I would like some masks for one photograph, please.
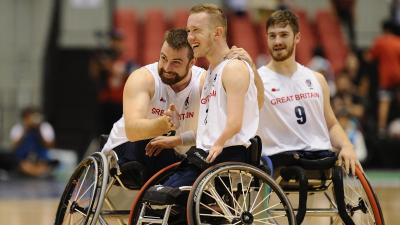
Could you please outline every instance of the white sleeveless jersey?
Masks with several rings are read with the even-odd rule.
[[[144,67],[149,70],[153,77],[155,86],[154,90],[154,94],[150,102],[146,118],[151,119],[157,118],[163,115],[168,108],[170,104],[174,103],[179,114],[180,125],[176,132],[178,134],[188,130],[196,131],[197,126],[199,102],[200,95],[199,90],[200,79],[201,75],[205,70],[199,67],[195,66],[192,67],[192,77],[188,86],[183,90],[177,93],[168,85],[164,84],[158,74],[158,63],[153,63]],[[106,144],[104,146],[102,151],[108,151],[124,143],[129,141],[125,132],[125,122],[123,117],[113,124],[113,126]],[[184,152],[191,146],[180,146],[175,149],[179,152]]]
[[[332,149],[331,144],[324,114],[324,104],[322,88],[313,71],[297,63],[297,71],[290,77],[279,74],[264,66],[258,69],[260,75],[264,85],[264,105],[260,113],[260,122],[258,130],[258,135],[262,138],[263,152],[264,155],[271,155],[291,150],[315,150]]]
[[[219,137],[226,126],[227,118],[227,98],[225,90],[222,83],[222,73],[225,66],[229,60],[224,60],[212,71],[207,71],[207,75],[205,81],[202,92],[200,102],[198,127],[196,141],[196,147],[208,151],[214,144]],[[227,147],[237,145],[242,145],[248,147],[250,144],[249,140],[256,135],[259,119],[259,113],[257,101],[257,91],[254,82],[254,76],[253,71],[246,62],[250,76],[250,83],[245,98],[242,126],[241,130],[225,143],[224,147]]]

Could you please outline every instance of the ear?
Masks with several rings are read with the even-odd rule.
[[[301,35],[299,31],[296,35],[295,33],[295,42],[297,45],[300,41],[301,37]]]
[[[224,28],[220,26],[217,26],[215,29],[214,37],[215,36],[217,38],[222,38],[224,33]]]

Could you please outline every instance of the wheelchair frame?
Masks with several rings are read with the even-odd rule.
[[[133,217],[137,215],[138,209],[136,207],[147,188],[159,182],[161,175],[166,176],[166,172],[178,166],[179,163],[172,164],[157,173],[146,182],[139,191],[134,200],[130,210],[116,210],[115,206],[107,196],[113,186],[117,183],[125,190],[137,190],[127,188],[119,178],[121,173],[117,160],[117,156],[113,150],[108,153],[96,152],[81,162],[71,177],[64,191],[59,204],[55,220],[56,225],[62,224],[66,216],[72,216],[73,213],[83,214],[82,224],[94,225],[98,222],[102,225],[108,225],[106,218],[117,217],[119,225],[125,224],[122,217],[129,217],[128,225],[133,223]],[[343,220],[346,225],[353,225],[354,223],[349,216],[356,210],[362,210],[366,201],[371,205],[368,211],[373,218],[376,225],[384,225],[384,219],[377,199],[364,174],[358,166],[356,169],[356,175],[363,189],[366,193],[366,199],[359,200],[359,205],[350,206],[345,201],[345,193],[343,193],[343,181],[344,174],[342,168],[335,166],[331,172],[332,179],[341,180],[339,183],[342,187],[338,186],[331,180],[329,184],[324,183],[320,188],[315,188],[309,193],[328,190],[336,194],[333,196],[329,196],[325,192],[324,195],[328,200],[331,207],[327,209],[315,208],[305,208],[304,190],[299,202],[300,207],[293,210],[289,200],[283,208],[270,210],[271,215],[280,215],[289,208],[286,212],[287,216],[296,218],[297,224],[301,224],[305,215],[310,216],[327,216],[331,217],[331,224],[337,224],[340,222],[339,217]],[[279,187],[274,187],[276,191],[280,192],[282,188],[285,193],[290,193],[281,182],[293,180],[298,183],[303,183],[307,188],[309,180],[300,179],[304,174],[299,176],[287,175],[282,176],[275,181],[268,181],[270,185],[279,184]],[[83,185],[90,170],[93,170],[94,174],[93,183],[85,190],[80,198],[81,188],[87,188]],[[161,224],[167,224],[169,213],[173,206],[167,206],[168,213],[160,220],[153,219],[143,220],[147,222],[157,222]],[[93,192],[86,207],[80,206],[78,202],[91,189]],[[215,166],[202,173],[196,181],[194,185],[202,185],[202,179],[208,177],[207,173],[219,167]],[[194,191],[197,187],[183,187],[182,190],[190,190],[190,196],[195,196]],[[252,161],[260,162],[260,158],[252,156]],[[109,210],[103,210],[103,202],[111,209]],[[198,221],[195,222],[188,217],[191,225],[200,223]],[[189,202],[194,200],[189,198],[187,208],[189,209]],[[227,214],[231,210],[223,209]],[[79,181],[84,173],[83,181]],[[332,216],[336,216],[336,220],[332,220]],[[249,165],[244,163],[244,168]],[[142,214],[143,210],[138,211]],[[286,196],[281,198],[285,200]]]
[[[84,219],[82,220],[83,224],[90,225],[94,225],[98,222],[102,225],[108,225],[106,218],[117,218],[120,225],[124,225],[123,219],[120,217],[128,217],[130,213],[130,210],[117,210],[114,204],[107,196],[113,186],[117,183],[125,190],[136,190],[126,187],[119,177],[121,173],[117,160],[117,154],[113,151],[111,151],[106,154],[101,152],[96,152],[80,163],[69,180],[61,198],[57,211],[55,221],[55,225],[62,225],[67,213],[72,217],[73,212],[83,215]],[[99,194],[91,195],[88,206],[86,209],[79,205],[77,199],[84,197],[89,190],[88,188],[79,198],[81,188],[85,182],[91,163],[96,168],[94,183],[88,187],[94,186],[100,190]],[[74,201],[72,203],[66,204],[74,194],[76,195]],[[107,210],[103,210],[103,202],[111,209]],[[80,184],[80,187],[76,193],[74,184]],[[79,182],[83,171],[86,171],[83,180]],[[98,176],[102,179],[97,179]],[[89,166],[87,170],[84,169]]]

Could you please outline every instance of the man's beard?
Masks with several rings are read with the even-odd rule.
[[[290,58],[293,53],[294,49],[294,45],[289,46],[291,47],[286,47],[287,53],[285,54],[274,55],[273,50],[274,49],[270,49],[271,55],[271,56],[274,60],[279,62],[284,61],[289,58]]]
[[[189,68],[189,63],[186,67],[184,75],[180,76],[179,74],[175,72],[166,72],[163,68],[159,68],[158,73],[159,71],[159,75],[163,83],[167,84],[168,85],[173,85],[179,82],[185,78],[187,76]],[[167,77],[166,78],[165,74],[168,73],[169,76]],[[171,78],[170,75],[173,75]]]

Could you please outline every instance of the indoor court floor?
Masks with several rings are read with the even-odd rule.
[[[7,179],[0,180],[0,225],[49,225],[53,224],[54,217],[58,203],[58,199],[62,192],[64,187],[65,181],[60,181],[56,179],[36,179],[11,176]],[[400,224],[400,171],[368,171],[367,174],[380,201],[384,215],[386,225],[395,225]]]

